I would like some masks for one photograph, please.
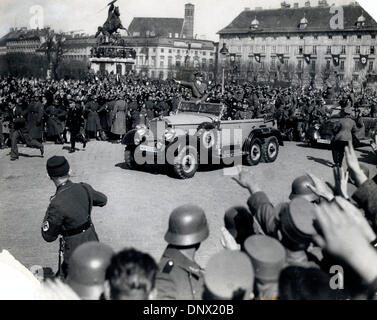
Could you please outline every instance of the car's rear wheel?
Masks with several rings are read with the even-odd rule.
[[[258,164],[261,160],[262,156],[262,144],[260,139],[253,139],[250,144],[248,148],[246,156],[244,158],[246,164],[250,166],[254,166]]]
[[[267,139],[266,140],[262,148],[263,157],[265,162],[269,163],[273,162],[277,159],[279,151],[279,144],[278,139],[274,136]]]
[[[184,146],[178,154],[174,161],[173,170],[176,176],[181,179],[188,179],[194,177],[195,174],[198,168],[198,154],[195,148],[191,146]]]

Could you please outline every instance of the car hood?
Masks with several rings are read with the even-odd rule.
[[[165,117],[164,116],[164,120],[166,120],[168,124],[173,125],[187,125],[189,124],[194,125],[198,125],[204,122],[213,122],[213,119],[217,116],[209,114],[188,113],[180,113],[178,114]]]

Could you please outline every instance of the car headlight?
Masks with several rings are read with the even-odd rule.
[[[135,145],[139,145],[143,140],[143,139],[146,135],[148,131],[147,127],[144,125],[140,125],[136,126],[136,128],[137,130],[134,137],[134,141]]]
[[[174,138],[176,134],[176,131],[172,128],[168,128],[166,129],[164,134],[165,138],[166,141],[171,142]]]

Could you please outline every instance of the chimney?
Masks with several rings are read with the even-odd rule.
[[[321,8],[325,7],[329,7],[329,3],[328,5],[327,0],[319,0],[318,5],[318,7],[323,7]]]
[[[250,7],[246,7],[245,6],[244,11],[250,11]]]
[[[194,35],[194,15],[195,7],[193,4],[189,3],[188,3],[186,4],[185,5],[185,12],[183,30],[183,35],[187,36],[186,37],[186,38],[190,38],[192,39]]]
[[[293,4],[294,8],[294,9],[298,9],[299,7],[299,3],[295,3]]]
[[[305,4],[305,6],[306,8],[311,7],[310,1],[306,1]]]
[[[255,11],[262,11],[263,9],[263,7],[255,7]]]
[[[284,1],[282,2],[281,3],[281,8],[283,9],[287,9],[291,7],[292,6],[285,1]]]

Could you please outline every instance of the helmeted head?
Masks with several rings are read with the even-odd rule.
[[[303,198],[311,202],[312,202],[318,199],[318,196],[314,194],[308,186],[314,184],[313,180],[308,176],[306,174],[305,176],[301,176],[296,178],[293,182],[291,188],[291,193],[289,197],[290,201],[291,200],[298,198]]]
[[[169,218],[169,225],[168,230],[165,235],[165,240],[170,244],[176,246],[191,246],[196,245],[200,243],[206,239],[209,235],[209,230],[207,221],[204,210],[198,206],[187,204],[174,209]]]
[[[110,264],[111,259],[114,253],[111,247],[105,244],[95,241],[91,241],[83,244],[76,248],[71,256],[68,270],[67,283],[82,299],[89,300],[98,300],[104,291],[104,287],[106,271],[107,268]]]

